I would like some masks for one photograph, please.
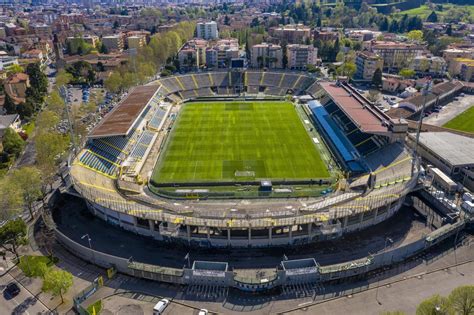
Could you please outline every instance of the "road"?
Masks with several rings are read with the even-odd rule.
[[[407,314],[415,314],[417,305],[434,294],[439,294],[443,296],[448,296],[453,289],[461,285],[472,285],[474,282],[474,274],[472,271],[474,267],[474,262],[459,266],[457,269],[453,268],[446,270],[442,270],[396,283],[389,286],[384,286],[378,289],[378,303],[375,297],[376,293],[375,288],[349,297],[344,297],[291,312],[285,314],[357,314],[372,315],[380,314],[386,311],[401,311]]]
[[[20,284],[17,282],[21,290],[19,294],[15,297],[9,300],[6,300],[4,294],[0,299],[0,314],[47,314],[48,310],[44,305],[40,302],[28,291]],[[7,284],[13,281],[16,282],[12,276],[8,273],[0,277],[0,287],[2,292]]]

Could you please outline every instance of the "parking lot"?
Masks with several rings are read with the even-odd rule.
[[[424,121],[425,123],[437,126],[441,126],[457,116],[472,106],[474,106],[474,95],[470,95],[462,93],[451,102],[445,105],[437,112],[432,112],[427,116]]]

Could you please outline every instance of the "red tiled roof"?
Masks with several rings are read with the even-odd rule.
[[[127,97],[120,103],[92,130],[88,137],[91,138],[98,138],[116,136],[123,136],[127,135],[139,116],[143,111],[150,100],[155,94],[158,89],[158,85],[154,85],[150,86],[140,86],[133,89]]]

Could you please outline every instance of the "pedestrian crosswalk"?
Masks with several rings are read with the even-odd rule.
[[[302,298],[311,297],[314,299],[317,295],[324,293],[324,288],[321,284],[315,283],[300,283],[296,284],[291,284],[282,286],[282,295],[286,297],[298,298]]]
[[[185,294],[190,297],[195,297],[200,299],[218,301],[223,300],[227,297],[228,293],[228,287],[217,286],[207,285],[201,285],[189,285],[186,289]]]

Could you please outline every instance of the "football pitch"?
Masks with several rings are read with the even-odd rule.
[[[152,180],[157,183],[168,183],[225,181],[225,182],[257,180],[263,179],[296,180],[322,179],[331,177],[314,142],[310,137],[291,102],[273,101],[236,101],[234,102],[205,102],[185,104],[181,110],[153,173]]]
[[[474,133],[474,106],[471,106],[471,107],[443,125],[443,127],[467,132]]]

